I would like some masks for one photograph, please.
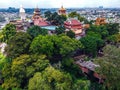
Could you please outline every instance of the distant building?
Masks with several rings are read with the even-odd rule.
[[[24,8],[23,8],[21,4],[20,8],[19,13],[21,20],[25,20],[26,18],[26,16]]]
[[[66,31],[72,30],[75,34],[75,37],[78,39],[84,36],[85,34],[85,30],[84,32],[83,26],[79,20],[72,18],[70,19],[68,19],[68,20],[64,22],[64,25],[66,29]]]
[[[48,26],[49,25],[45,20],[45,19],[41,17],[39,8],[37,8],[34,10],[34,14],[32,18],[34,25],[41,26]]]
[[[61,7],[58,11],[58,14],[61,15],[66,15],[66,10],[62,5]]]

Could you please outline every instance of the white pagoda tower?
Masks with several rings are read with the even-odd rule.
[[[25,10],[21,4],[20,8],[19,13],[21,20],[23,20],[23,22],[26,18]]]

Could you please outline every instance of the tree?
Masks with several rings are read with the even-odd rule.
[[[87,36],[80,39],[81,42],[84,46],[84,48],[83,51],[86,52],[84,53],[94,57],[97,55],[97,50],[98,52],[101,48],[102,46],[103,48],[104,42],[100,37],[102,37],[100,35],[93,32],[89,32]]]
[[[77,80],[76,80],[75,84],[74,82],[73,90],[89,90],[90,82],[91,81],[79,79]]]
[[[69,31],[68,31],[66,35],[70,37],[71,38],[75,38],[75,33],[71,30]]]
[[[97,72],[103,77],[105,78],[105,80],[104,85],[107,86],[108,90],[118,90],[120,89],[119,85],[120,87],[120,81],[119,83],[120,77],[119,79],[120,73],[120,48],[115,47],[115,46],[108,45],[103,48],[103,52],[104,56],[103,57],[99,57],[93,61],[101,66],[97,68],[96,71]]]
[[[71,89],[72,85],[72,83],[71,85],[72,81],[72,80],[69,74],[67,73],[65,73],[53,68],[54,67],[49,66],[51,67],[47,67],[42,73],[36,73],[33,78],[30,79],[28,87],[29,87],[29,90],[73,90]]]
[[[1,53],[0,54],[0,84],[2,81],[2,70],[4,66],[6,61],[6,57]]]
[[[60,26],[56,28],[56,34],[58,35],[64,33],[65,33],[65,27],[61,26]]]
[[[39,35],[47,35],[48,34],[48,30],[46,29],[44,29],[38,26],[34,26],[30,27],[27,31],[27,33],[31,35],[32,38],[34,38],[38,36]]]
[[[75,18],[73,17],[78,17],[80,15],[76,12],[72,12],[68,14],[68,17]]]
[[[112,35],[108,37],[107,38],[106,40],[108,44],[114,45],[118,47],[120,47],[120,34],[116,34]]]
[[[70,57],[67,57],[63,58],[61,63],[62,65],[62,69],[66,72],[70,73],[70,74],[74,81],[75,80],[76,80],[84,77],[83,73],[80,69],[79,66],[74,63],[74,59]]]
[[[39,35],[39,36],[34,39],[32,43],[30,48],[31,52],[35,54],[35,53],[38,54],[43,54],[48,55],[46,56],[50,59],[51,59],[55,60],[53,59],[61,60],[61,58],[67,56],[71,56],[72,53],[76,50],[83,47],[81,43],[81,42],[78,41],[74,39],[72,39],[64,35],[60,35],[60,36],[55,35],[49,36],[50,35],[44,36]]]
[[[103,39],[106,39],[109,35],[109,33],[106,26],[104,25],[96,26],[98,25],[91,25],[90,28],[88,28],[87,32],[91,31],[96,33],[97,34],[101,35],[102,40]]]
[[[0,73],[2,69],[6,58],[1,52],[0,55]]]
[[[16,35],[12,37],[11,38],[8,42],[8,44],[6,48],[6,52],[7,56],[11,58],[15,58],[22,54],[27,54],[29,51],[29,47],[31,43],[31,36],[28,34],[23,32],[20,32],[16,33]]]
[[[50,11],[46,11],[44,14],[45,18],[49,19],[47,20],[49,21],[50,16],[51,18],[52,13]]]
[[[51,13],[50,11],[46,11],[48,12],[45,12],[45,16],[47,20],[48,21],[52,24],[54,25],[63,26],[64,21],[68,18],[67,17],[63,15],[58,15],[58,13],[57,12]]]
[[[46,70],[40,73],[40,72],[35,73],[34,77],[29,80],[29,82],[28,89],[31,90],[88,90],[89,88],[89,84],[90,82],[86,80],[80,80],[80,79],[75,81],[75,82],[73,81],[69,73],[66,73],[62,71],[56,69],[50,66],[51,67],[48,67],[45,69]]]
[[[4,80],[4,84],[3,82],[2,86],[4,89],[16,88],[20,88],[24,89],[27,88],[28,82],[31,77],[33,77],[34,73],[43,71],[49,64],[49,61],[47,60],[45,55],[38,55],[40,56],[34,55],[22,55],[14,59],[13,60],[10,64],[9,62],[7,66],[5,65],[2,72],[3,74]]]
[[[120,33],[119,32],[119,24],[117,23],[110,23],[106,25],[107,29],[109,33],[109,35],[112,35]]]
[[[3,37],[3,41],[8,42],[9,39],[16,34],[16,29],[15,25],[11,24],[7,24],[3,29],[2,31]]]
[[[72,12],[68,14],[68,17],[72,18],[76,18],[80,21],[85,23],[89,23],[87,19],[81,16],[79,16],[81,15],[76,12]]]

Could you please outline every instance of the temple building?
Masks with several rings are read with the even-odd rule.
[[[34,10],[34,14],[32,18],[34,25],[41,26],[48,26],[49,25],[45,20],[45,19],[41,17],[39,8],[37,8]]]
[[[96,25],[105,25],[106,23],[106,19],[104,18],[97,18],[95,24]]]
[[[58,11],[58,14],[61,15],[66,15],[66,10],[62,5],[61,7]]]
[[[22,5],[21,4],[19,12],[20,18],[21,20],[25,20],[26,18],[25,10],[24,9]]]
[[[27,21],[26,18],[25,10],[21,4],[19,11],[19,13],[20,19],[10,21],[9,23],[14,24],[16,26],[16,30],[19,31],[26,31],[30,25],[30,22]]]
[[[80,22],[79,20],[72,18],[70,19],[68,19],[68,20],[64,22],[64,25],[66,29],[66,31],[72,30],[75,34],[76,39],[78,39],[84,36],[85,34],[85,32],[83,26]]]

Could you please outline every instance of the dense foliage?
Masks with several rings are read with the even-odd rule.
[[[15,58],[22,54],[25,54],[29,52],[29,50],[28,52],[31,42],[31,36],[28,34],[23,32],[20,32],[16,33],[13,37],[12,36],[8,42],[8,44],[6,48],[6,50],[7,56],[11,58]]]
[[[16,34],[16,26],[12,24],[8,24],[3,28],[2,32],[3,38],[2,40],[5,42],[8,42],[9,39]]]
[[[84,53],[94,57],[98,54],[97,53],[104,44],[104,41],[102,40],[100,35],[93,32],[89,32],[86,36],[80,39],[81,43],[83,44],[85,48],[83,49]]]
[[[59,25],[63,25],[65,20],[67,19],[66,16],[62,15],[58,15],[58,13],[57,12],[51,13],[50,11],[46,11],[45,14],[46,19],[47,17],[47,22],[48,20],[51,24],[61,26]]]
[[[6,42],[7,44],[4,55],[0,52],[0,85],[1,83],[0,89],[9,90],[107,90],[119,90],[120,88],[119,78],[120,74],[120,43],[119,24],[114,24],[110,23],[103,25],[98,25],[100,26],[95,25],[92,23],[93,21],[88,22],[87,19],[86,19],[79,14],[75,12],[73,12],[69,13],[68,17],[73,18],[78,18],[81,22],[86,23],[90,23],[90,27],[86,30],[86,34],[85,36],[80,38],[79,40],[75,39],[75,33],[72,31],[65,32],[65,28],[64,28],[63,24],[67,17],[62,15],[58,15],[56,12],[52,13],[48,11],[44,14],[46,19],[50,24],[58,26],[57,27],[55,31],[56,34],[52,35],[48,35],[48,31],[38,26],[33,26],[28,29],[27,32],[16,32],[16,28],[15,26],[11,24],[7,24],[0,33],[0,41],[2,42]],[[99,81],[97,80],[91,80],[94,78],[93,74],[90,74],[93,76],[89,76],[89,72],[90,73],[94,71],[90,71],[87,73],[83,73],[83,69],[82,71],[79,66],[75,64],[76,56],[83,61],[84,60],[90,60],[99,65],[101,66],[97,68],[96,68],[95,72],[97,72],[101,77],[101,79],[105,78],[105,80],[102,85],[101,83],[96,81]],[[89,80],[88,81],[89,77],[93,77]],[[81,57],[84,56],[86,57]]]
[[[120,81],[119,83],[120,77],[119,79],[120,73],[120,48],[114,47],[116,46],[107,45],[107,46],[103,48],[103,52],[104,56],[100,57],[99,57],[96,59],[95,60],[96,63],[100,65],[99,69],[98,67],[96,71],[100,73],[105,79],[104,85],[108,87],[106,88],[109,88],[109,90],[119,90],[120,88]]]
[[[27,85],[29,80],[34,74],[34,73],[42,71],[49,65],[49,61],[46,59],[45,55],[35,56],[37,55],[21,55],[21,56],[14,59],[13,60],[11,63],[7,63],[4,67],[2,71],[4,79],[4,83],[2,85],[3,88],[7,89],[15,87],[20,88],[28,88],[26,87]]]
[[[38,26],[34,26],[30,27],[27,31],[27,33],[31,35],[32,38],[34,38],[38,36],[39,35],[44,35],[48,34],[48,30],[45,29]]]
[[[31,45],[30,50],[32,53],[42,54],[46,54],[49,59],[54,59],[61,60],[62,57],[65,57],[72,54],[75,50],[82,48],[83,48],[82,44],[80,44],[82,43],[74,39],[72,39],[64,35],[60,35],[60,36],[55,35],[49,36],[50,35],[44,36],[39,35],[39,36],[34,39]]]

